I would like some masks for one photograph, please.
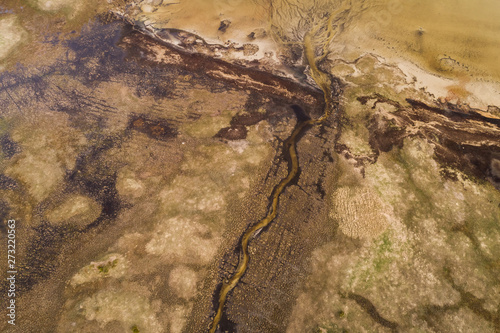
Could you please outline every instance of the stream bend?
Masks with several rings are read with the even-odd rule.
[[[254,236],[273,221],[277,215],[278,209],[279,199],[285,188],[292,182],[299,172],[299,166],[296,145],[301,135],[309,128],[313,126],[322,124],[332,113],[337,103],[333,101],[330,77],[318,68],[314,52],[313,37],[314,31],[307,34],[304,39],[304,44],[305,54],[310,67],[310,74],[323,92],[325,103],[323,115],[317,118],[300,121],[298,116],[298,122],[290,136],[285,141],[283,145],[283,152],[289,156],[289,164],[288,173],[286,177],[282,179],[274,189],[270,197],[271,205],[267,215],[261,220],[249,228],[244,234],[239,244],[241,249],[240,258],[238,265],[234,273],[228,281],[223,283],[218,299],[218,306],[215,316],[212,321],[209,333],[215,333],[222,317],[228,293],[236,287],[240,280],[247,270],[250,258],[248,249],[249,243]]]

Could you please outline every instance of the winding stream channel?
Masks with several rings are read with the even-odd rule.
[[[318,59],[315,56],[313,37],[318,29],[312,29],[304,38],[304,47],[305,53],[310,69],[311,76],[323,92],[325,104],[323,115],[317,118],[298,121],[290,136],[286,139],[283,145],[283,154],[288,157],[289,163],[287,176],[280,181],[273,191],[270,197],[271,205],[267,215],[257,223],[253,225],[246,231],[241,239],[239,246],[241,248],[240,259],[237,267],[231,278],[223,283],[222,287],[219,294],[217,311],[212,321],[209,333],[215,333],[223,314],[226,301],[228,294],[235,288],[246,271],[250,260],[249,250],[248,249],[251,239],[257,235],[261,230],[269,225],[277,216],[278,210],[279,199],[285,188],[292,182],[299,172],[299,165],[296,147],[298,140],[305,131],[312,126],[322,124],[332,113],[337,106],[337,102],[333,100],[332,95],[331,82],[329,76],[318,68],[317,63]],[[331,40],[333,29],[328,29],[329,36],[328,40]],[[331,28],[331,19],[329,22]]]
[[[143,332],[160,333],[205,332],[314,332],[411,331],[500,333],[500,63],[496,60],[500,41],[500,0],[391,1],[297,0],[55,1],[51,0],[23,1],[5,0],[0,7],[0,211],[0,236],[7,238],[8,220],[16,219],[16,322],[0,321],[0,332]],[[4,269],[0,287],[8,291],[12,282]]]

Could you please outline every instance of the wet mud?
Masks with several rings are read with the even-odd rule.
[[[162,64],[150,60],[145,52],[151,52],[150,47],[160,45],[175,58],[175,52],[119,21],[106,24],[94,21],[77,38],[62,42],[68,49],[68,58],[60,60],[51,66],[38,69],[23,68],[2,74],[1,98],[0,105],[13,114],[22,113],[42,105],[51,112],[55,111],[68,116],[70,127],[84,133],[87,144],[77,155],[73,167],[65,170],[58,192],[37,203],[32,202],[33,223],[23,226],[24,241],[19,244],[19,251],[24,254],[20,259],[18,282],[20,291],[41,301],[51,296],[51,305],[44,310],[54,315],[63,300],[64,283],[83,261],[109,246],[118,235],[125,233],[133,222],[123,223],[117,218],[131,207],[117,192],[117,172],[119,166],[109,159],[111,152],[119,148],[129,137],[142,134],[155,141],[168,143],[176,140],[179,120],[169,116],[163,118],[146,113],[134,113],[121,121],[126,124],[121,131],[111,131],[114,120],[122,118],[120,108],[101,94],[91,92],[102,83],[118,82],[133,89],[138,98],[151,98],[158,100],[181,97],[172,84],[174,78],[191,75],[193,81],[213,92],[238,89],[247,89],[252,92],[247,114],[241,114],[232,118],[229,128],[220,130],[216,137],[225,140],[238,140],[246,137],[249,127],[264,121],[273,123],[294,113],[287,105],[297,104],[313,113],[322,108],[318,91],[279,77],[208,58],[179,53],[184,62],[177,64]],[[52,225],[46,218],[46,213],[69,195],[83,195],[97,202],[102,209],[98,217],[83,227]],[[7,158],[13,158],[22,151],[21,146],[9,136],[2,136],[2,153]],[[15,192],[12,198],[26,192],[28,185],[23,183],[19,188],[13,178],[1,175],[2,190]],[[45,319],[36,323],[23,320],[20,324],[24,330],[39,329],[53,332],[56,321]],[[61,75],[69,77],[79,83],[62,84],[56,80]],[[200,115],[184,114],[182,119],[196,119]],[[211,68],[220,72],[212,75],[201,68]],[[22,311],[23,318],[28,318],[31,310],[27,308]],[[113,238],[106,238],[107,233],[115,234]],[[220,74],[230,73],[227,79]],[[50,293],[55,287],[57,294]],[[8,203],[3,206],[7,212]]]
[[[472,110],[465,112],[463,108],[451,104],[431,106],[416,100],[408,99],[409,107],[383,97],[379,95],[361,96],[357,99],[364,105],[370,100],[374,103],[372,108],[375,109],[377,103],[387,103],[395,106],[397,110],[392,113],[390,119],[382,114],[376,114],[369,120],[370,138],[370,144],[374,152],[389,152],[394,146],[401,148],[404,140],[412,129],[417,129],[420,135],[436,145],[436,156],[442,165],[458,169],[475,178],[492,182],[498,189],[498,181],[493,177],[492,164],[500,155],[500,125],[497,119],[483,116]],[[418,124],[433,124],[422,126]]]
[[[28,195],[29,184],[0,173],[0,189],[10,197],[0,201],[0,217],[4,218],[14,210],[33,213],[33,224],[23,226],[24,239],[20,246],[25,264],[19,268],[19,287],[34,304],[22,312],[25,319],[36,312],[38,307],[50,298],[44,319],[36,323],[22,318],[23,329],[56,331],[57,317],[65,301],[64,288],[68,280],[86,263],[105,251],[122,235],[142,224],[129,216],[133,208],[134,197],[120,194],[120,171],[126,163],[119,159],[116,152],[131,140],[150,140],[175,156],[183,154],[180,148],[186,138],[181,125],[205,117],[203,105],[194,104],[178,113],[158,107],[161,101],[189,98],[178,86],[185,84],[200,87],[212,93],[235,91],[249,94],[242,111],[233,112],[208,141],[238,145],[255,133],[256,125],[275,129],[287,122],[299,124],[320,115],[324,107],[323,95],[319,89],[247,66],[239,65],[177,48],[127,23],[98,21],[88,25],[80,36],[56,43],[63,43],[68,50],[67,56],[50,66],[35,69],[23,67],[1,74],[0,105],[3,109],[2,120],[38,108],[67,115],[69,127],[83,132],[82,146],[75,153],[74,164],[64,168],[57,191],[37,201],[33,197],[21,210],[15,201]],[[499,176],[495,161],[500,160],[499,121],[480,110],[454,104],[407,99],[404,103],[379,94],[357,96],[361,105],[388,104],[396,109],[391,112],[377,112],[363,120],[366,126],[371,156],[360,156],[352,153],[347,145],[338,142],[345,120],[342,108],[321,127],[308,128],[295,140],[300,168],[287,186],[275,222],[256,235],[250,248],[252,255],[248,270],[230,297],[220,323],[220,330],[231,332],[284,332],[283,324],[290,321],[297,296],[311,270],[309,259],[319,245],[335,240],[342,255],[351,254],[363,246],[362,240],[345,237],[338,230],[338,221],[329,217],[332,196],[339,176],[340,155],[354,161],[364,178],[364,168],[377,162],[381,155],[404,147],[406,138],[421,138],[432,144],[443,175],[453,178],[457,174],[445,171],[447,167],[459,170],[474,179],[491,182],[500,190]],[[233,274],[239,259],[238,245],[245,228],[262,218],[269,194],[291,163],[285,134],[294,128],[288,123],[286,129],[276,134],[275,151],[267,177],[260,179],[259,190],[252,198],[245,197],[230,223],[242,233],[226,240],[229,251],[217,259],[215,277],[219,284]],[[69,195],[82,195],[96,202],[101,210],[95,219],[84,226],[54,225],[46,218],[46,212],[61,204]],[[499,314],[484,308],[482,300],[463,288],[448,275],[447,281],[460,296],[458,304],[439,307],[430,304],[424,317],[431,324],[435,312],[444,312],[465,306],[499,330]],[[352,292],[347,298],[356,303],[374,322],[394,332],[404,323],[394,321],[375,306],[369,295]],[[99,85],[118,83],[124,91],[131,92],[140,108],[122,115],[124,108],[113,98],[116,91],[101,93]],[[198,302],[193,308],[185,327],[189,331],[202,331],[209,326],[211,318],[206,302]],[[1,154],[7,160],[13,160],[28,152],[9,133],[0,137]],[[466,235],[478,250],[481,244],[463,224],[452,231]],[[62,75],[77,81],[66,85],[56,79]],[[335,98],[341,97],[340,83],[334,81]],[[231,29],[230,23],[221,23],[220,32]],[[490,260],[492,272],[497,269],[495,260]],[[264,207],[259,211],[249,211],[251,206]],[[143,101],[150,103],[147,108],[141,109]],[[156,281],[152,274],[146,280]],[[296,59],[300,59],[300,52],[296,50]],[[50,290],[57,290],[55,297]]]

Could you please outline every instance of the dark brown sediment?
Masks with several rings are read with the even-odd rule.
[[[22,326],[31,329],[40,324],[41,330],[54,331],[61,305],[72,296],[62,295],[65,283],[84,263],[100,256],[117,237],[145,218],[143,214],[129,215],[126,222],[117,218],[129,209],[132,204],[118,195],[116,185],[117,165],[111,163],[108,155],[115,154],[129,138],[140,137],[171,155],[175,153],[171,147],[184,139],[180,120],[174,119],[170,107],[158,112],[150,105],[143,107],[144,100],[161,101],[171,99],[178,77],[182,81],[179,86],[197,85],[207,91],[238,91],[248,102],[237,105],[238,112],[215,136],[225,143],[207,137],[196,140],[224,146],[227,141],[244,139],[250,133],[255,136],[255,125],[262,121],[272,129],[276,123],[286,128],[278,139],[262,138],[273,142],[274,158],[267,177],[258,178],[250,187],[252,199],[235,197],[236,204],[241,206],[236,218],[228,220],[229,229],[237,225],[236,236],[223,235],[227,252],[211,266],[212,275],[204,280],[203,295],[190,303],[195,305],[185,331],[205,331],[211,314],[209,307],[197,304],[221,291],[211,287],[209,280],[221,282],[233,274],[238,263],[238,245],[246,228],[262,218],[264,209],[253,215],[251,205],[258,202],[265,206],[273,187],[299,161],[300,165],[283,192],[275,222],[266,227],[253,239],[250,247],[252,258],[249,268],[229,299],[220,324],[225,330],[243,332],[281,332],[285,330],[304,280],[313,270],[307,265],[312,253],[322,244],[333,239],[337,247],[335,253],[345,253],[360,246],[360,241],[351,239],[336,231],[336,222],[328,218],[331,208],[330,199],[335,188],[333,173],[339,172],[334,149],[341,153],[350,153],[348,144],[337,143],[339,118],[330,117],[320,126],[311,126],[286,140],[297,118],[299,129],[301,124],[319,116],[324,103],[316,98],[317,90],[289,79],[257,70],[249,62],[248,67],[181,50],[149,35],[144,35],[128,26],[116,40],[123,49],[107,44],[100,47],[91,38],[84,52],[91,52],[87,59],[77,53],[76,60],[68,61],[68,66],[76,66],[77,71],[62,70],[65,75],[73,75],[90,87],[111,82],[137,89],[124,90],[141,98],[139,108],[125,116],[115,136],[89,136],[89,148],[78,154],[76,164],[67,171],[61,196],[78,191],[99,203],[103,209],[101,216],[83,230],[71,229],[44,225],[32,228],[24,241],[36,244],[27,250],[32,253],[26,261],[30,266],[20,283],[35,290],[49,286],[43,297],[34,297],[33,309],[25,310],[27,315],[35,312],[40,303],[46,304],[43,322]],[[377,109],[366,118],[371,155],[358,157],[353,153],[347,157],[358,158],[357,167],[377,162],[377,156],[406,145],[405,138],[418,138],[430,143],[442,167],[441,174],[458,177],[445,166],[465,171],[468,175],[495,183],[494,161],[500,161],[498,122],[494,117],[488,117],[479,111],[459,105],[422,102],[416,98],[395,102],[379,93],[358,98],[361,103],[388,104],[397,109],[389,114]],[[52,91],[40,84],[44,79],[35,77],[30,84],[8,85],[14,92],[22,85],[36,88],[38,98],[69,117],[72,126],[85,132],[92,126],[105,128],[111,121],[110,114],[124,114],[120,106],[96,97],[99,92],[58,87]],[[396,314],[386,318],[387,307],[382,310],[379,296],[356,288],[345,301],[354,305],[354,300],[370,317],[362,313],[369,325],[380,324],[392,330],[406,328],[407,323]],[[496,320],[498,328],[498,315],[484,306],[482,296],[475,296],[459,282],[452,283],[463,299],[457,307],[472,307],[474,313],[488,321]],[[27,184],[0,173],[0,191],[22,191]],[[23,152],[10,137],[2,138],[2,150],[8,158],[16,159]],[[465,222],[454,227],[451,231],[465,234],[479,254],[480,242]],[[202,113],[185,106],[182,114],[186,122],[200,119]],[[166,296],[168,272],[161,271],[163,300],[165,305],[171,300]],[[498,262],[485,256],[489,271],[498,270]],[[152,274],[141,276],[141,282],[153,289]],[[33,209],[41,217],[51,199]],[[11,204],[1,198],[0,211],[11,211]],[[161,324],[166,326],[168,309],[162,307]],[[175,169],[175,163],[163,160],[161,167]],[[290,147],[297,150],[297,160],[292,161]],[[227,146],[252,143],[250,137],[248,142],[230,142]],[[143,163],[156,158],[151,152]],[[310,94],[307,102],[298,99]],[[96,67],[87,66],[91,61],[97,63]],[[99,245],[90,251],[91,242]],[[50,78],[53,72],[47,72],[45,76]],[[24,98],[23,103],[36,98]],[[429,312],[437,308],[429,305]],[[113,29],[120,29],[120,22]],[[149,171],[146,163],[142,168]]]
[[[239,241],[237,246],[240,256],[236,268],[229,278],[225,279],[220,287],[215,294],[218,299],[216,303],[215,313],[210,326],[209,332],[214,333],[218,330],[225,330],[221,321],[223,319],[228,295],[236,288],[248,269],[250,258],[249,246],[252,239],[262,232],[266,232],[277,217],[280,199],[284,192],[290,185],[298,183],[300,172],[299,160],[297,150],[297,145],[301,137],[303,137],[307,130],[316,126],[320,127],[327,123],[332,114],[337,115],[338,112],[339,102],[334,96],[340,94],[335,85],[336,81],[329,75],[318,68],[316,56],[314,52],[314,45],[312,41],[313,31],[307,33],[304,39],[304,49],[311,71],[311,75],[317,84],[322,89],[324,102],[323,114],[315,118],[311,118],[299,105],[293,104],[291,108],[295,114],[297,121],[289,137],[283,142],[282,153],[286,158],[288,162],[288,167],[286,172],[286,176],[282,177],[274,188],[269,197],[269,204],[266,215],[255,223],[251,224],[244,233]]]
[[[153,64],[174,66],[197,73],[205,75],[212,79],[227,82],[239,88],[258,92],[260,94],[282,98],[285,103],[301,105],[305,109],[311,110],[319,115],[323,101],[323,95],[321,90],[299,83],[287,78],[278,76],[252,68],[227,62],[219,59],[215,59],[199,53],[190,53],[138,31],[133,31],[123,37],[119,45],[125,48],[130,56],[142,62]]]
[[[362,104],[366,104],[369,100],[374,101],[373,109],[379,103],[385,103],[393,105],[397,110],[391,114],[377,113],[371,117],[369,126],[370,136],[370,144],[375,154],[389,151],[394,147],[402,147],[404,139],[416,131],[419,135],[435,145],[436,158],[444,167],[448,166],[462,171],[469,175],[482,180],[491,182],[495,186],[500,189],[500,183],[495,178],[492,164],[495,159],[500,159],[500,129],[499,120],[493,117],[487,117],[481,114],[479,110],[455,106],[450,104],[433,106],[417,100],[407,99],[408,105],[403,105],[378,94],[367,96],[361,96],[357,98]]]

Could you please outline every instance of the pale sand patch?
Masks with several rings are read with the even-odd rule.
[[[473,108],[478,108],[482,110],[487,110],[489,105],[500,106],[500,83],[492,81],[473,81],[465,82],[458,79],[452,79],[433,74],[408,61],[398,61],[397,65],[406,76],[409,81],[415,79],[414,83],[416,88],[420,89],[424,89],[429,93],[433,95],[438,99],[447,99],[454,103],[461,102],[466,103]],[[464,90],[465,96],[456,96],[453,92],[453,87],[460,87]]]
[[[40,9],[44,11],[56,11],[60,10],[64,8],[71,8],[75,10],[78,10],[80,6],[81,2],[76,0],[36,0],[38,1],[34,1],[35,5]]]
[[[125,276],[129,265],[124,256],[118,253],[111,253],[100,260],[91,262],[90,264],[84,267],[70,279],[70,285],[73,287],[86,283],[93,282],[104,277],[120,278]]]
[[[67,223],[81,227],[85,226],[98,218],[103,208],[94,200],[88,197],[80,195],[74,195],[69,197],[60,205],[46,214],[47,219],[52,223],[57,225]]]
[[[20,43],[26,33],[24,29],[20,26],[15,15],[10,15],[0,20],[0,60],[6,57],[14,48],[14,47]],[[0,70],[4,68],[0,65]]]
[[[86,138],[69,125],[68,115],[56,112],[40,112],[32,123],[23,124],[12,131],[12,139],[21,145],[21,151],[17,157],[17,160],[6,169],[4,173],[27,185],[28,192],[38,203],[47,197],[64,182],[65,171],[74,169],[79,150],[86,144]]]
[[[215,255],[220,241],[212,235],[208,227],[193,220],[181,217],[175,217],[164,221],[158,225],[154,234],[154,238],[149,241],[146,246],[146,250],[149,254],[162,256],[166,262],[173,263],[177,262],[182,263],[202,264],[205,265],[211,262]]]
[[[141,296],[136,292],[129,292],[108,290],[104,290],[84,300],[81,304],[81,309],[87,320],[97,320],[103,327],[108,323],[116,320],[125,324],[125,327],[129,328],[135,325],[140,331],[156,333],[164,332],[163,328],[156,316],[155,310],[148,298]]]
[[[374,191],[366,187],[341,187],[334,192],[333,197],[333,206],[329,216],[338,220],[340,229],[345,235],[355,238],[368,239],[374,238],[383,232],[388,227],[389,222],[382,202]]]
[[[186,299],[190,299],[195,296],[196,292],[196,287],[198,278],[197,273],[193,270],[187,267],[181,265],[174,268],[170,273],[168,283],[171,289],[180,297]]]

